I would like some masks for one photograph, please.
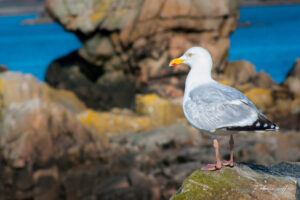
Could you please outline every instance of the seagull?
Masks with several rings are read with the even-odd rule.
[[[234,143],[233,134],[244,131],[254,131],[258,132],[265,131],[278,131],[279,127],[274,123],[268,120],[266,116],[258,110],[252,102],[242,93],[236,89],[219,83],[211,78],[211,72],[213,64],[211,55],[207,50],[201,47],[192,47],[185,52],[181,57],[172,60],[169,65],[170,66],[174,67],[180,64],[185,64],[189,66],[190,70],[186,78],[183,102],[183,109],[185,117],[191,125],[202,132],[209,133],[213,140],[213,144],[216,155],[216,164],[209,164],[201,169],[204,170],[216,170],[220,169],[224,166],[234,167],[233,156],[233,151]],[[230,161],[225,160],[221,162],[219,152],[219,144],[216,135],[230,135],[229,145],[230,149]]]

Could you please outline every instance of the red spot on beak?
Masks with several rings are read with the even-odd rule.
[[[178,64],[174,63],[173,62],[173,66],[176,66]]]

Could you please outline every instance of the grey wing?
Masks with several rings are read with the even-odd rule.
[[[199,87],[195,89],[190,92],[190,97],[184,104],[184,112],[189,122],[194,126],[200,129],[204,130],[208,130],[212,131],[220,128],[233,127],[239,127],[250,126],[257,120],[260,113],[257,109],[242,93],[235,89],[221,84],[216,83],[214,84],[204,85]]]

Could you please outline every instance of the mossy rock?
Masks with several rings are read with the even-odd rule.
[[[178,192],[171,197],[171,200],[199,200],[203,199],[207,200],[214,199],[241,199],[245,200],[256,199],[296,199],[296,178],[285,178],[285,176],[276,176],[269,171],[263,171],[258,167],[259,170],[254,170],[247,166],[241,164],[233,168],[223,168],[218,171],[207,171],[197,170],[191,174],[188,178],[186,178]],[[299,168],[300,168],[300,165],[295,165]]]

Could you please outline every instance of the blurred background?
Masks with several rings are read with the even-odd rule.
[[[170,70],[168,64],[171,59],[179,56],[192,46],[206,47],[212,55],[214,63],[213,77],[221,83],[235,87],[244,93],[262,111],[282,128],[279,133],[242,134],[236,136],[235,161],[272,165],[283,161],[300,162],[300,0],[217,0],[213,1],[193,0],[88,0],[84,1],[70,0],[0,0],[0,189],[0,199],[169,199],[177,190],[188,175],[206,163],[214,162],[214,151],[210,137],[200,134],[187,123],[183,116],[181,102],[188,68],[182,65]],[[228,138],[223,136],[220,141],[222,155],[225,160],[229,155]]]

